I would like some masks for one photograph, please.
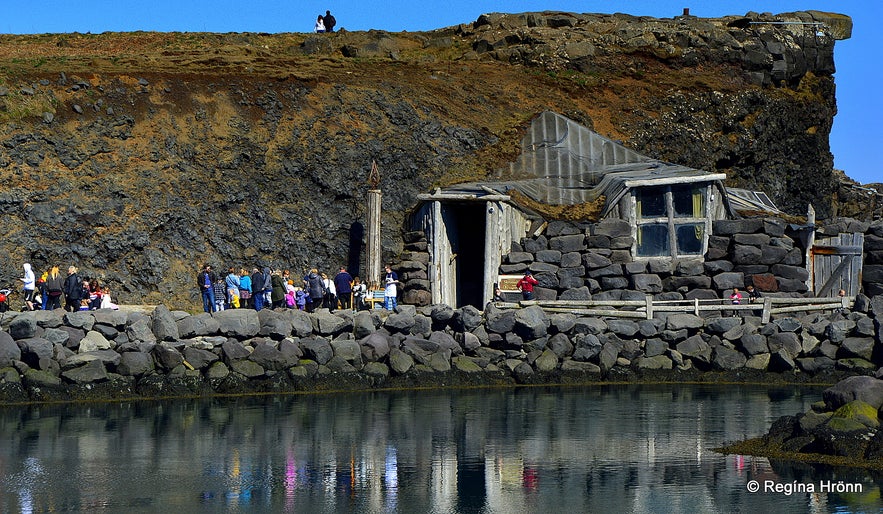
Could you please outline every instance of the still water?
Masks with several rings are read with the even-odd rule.
[[[569,388],[481,389],[235,398],[109,404],[0,407],[0,512],[381,512],[424,513],[621,512],[789,512],[879,511],[882,478],[860,471],[772,463],[760,458],[719,455],[711,450],[723,443],[764,433],[775,417],[805,410],[820,397],[820,388],[679,385],[573,387]],[[862,489],[860,493],[838,494],[819,491],[830,480]],[[747,491],[752,479],[762,486],[757,494]],[[764,491],[766,483],[781,491]]]

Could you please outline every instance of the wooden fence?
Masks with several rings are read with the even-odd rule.
[[[768,323],[772,314],[826,310],[851,309],[854,303],[854,297],[814,298],[779,298],[765,297],[754,303],[733,304],[727,299],[659,300],[654,300],[651,295],[646,295],[644,300],[524,300],[516,302],[493,302],[496,307],[502,309],[517,309],[535,305],[550,313],[569,313],[582,316],[652,319],[655,313],[691,313],[699,316],[702,312],[717,311],[723,314],[737,314],[744,311],[752,312],[761,311],[762,323]]]

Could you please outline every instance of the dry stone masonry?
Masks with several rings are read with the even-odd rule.
[[[721,376],[733,379],[779,380],[875,373],[883,359],[879,347],[883,297],[859,297],[852,312],[782,316],[763,326],[757,317],[720,317],[704,319],[688,313],[639,321],[582,317],[572,314],[547,314],[538,305],[518,310],[501,310],[489,304],[484,313],[470,306],[458,310],[442,304],[420,307],[401,305],[394,313],[379,309],[358,312],[321,310],[311,314],[295,310],[228,310],[217,313],[193,315],[159,306],[150,314],[105,310],[68,313],[59,310],[4,314],[0,336],[0,401],[8,402],[204,395],[256,392],[285,392],[395,387],[592,382],[609,379],[637,379],[664,376],[676,379]]]

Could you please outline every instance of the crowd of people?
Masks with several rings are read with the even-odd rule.
[[[24,305],[22,310],[51,310],[63,307],[61,303],[64,298],[64,309],[69,312],[84,310],[95,310],[103,308],[118,309],[112,301],[108,287],[102,287],[97,278],[81,278],[75,266],[69,266],[66,275],[62,275],[57,265],[47,270],[38,278],[29,263],[23,263],[24,274],[21,278]]]
[[[330,10],[326,10],[325,16],[319,15],[315,25],[314,29],[316,33],[330,33],[334,32],[334,28],[336,25],[336,20],[330,12]]]
[[[332,278],[315,268],[305,271],[301,278],[293,278],[289,270],[254,267],[250,272],[244,268],[229,267],[226,274],[216,272],[210,264],[205,264],[196,279],[206,314],[233,308],[249,308],[259,311],[265,308],[289,308],[313,312],[320,307],[332,311],[339,309],[363,310],[368,307],[366,301],[369,286],[362,282],[358,276],[353,277],[342,265]],[[387,264],[384,291],[385,307],[391,310],[396,308],[398,276]]]

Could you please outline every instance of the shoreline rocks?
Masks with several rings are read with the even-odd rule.
[[[832,382],[850,375],[871,375],[879,368],[880,312],[871,306],[881,305],[882,296],[856,302],[861,311],[780,316],[763,326],[758,318],[703,318],[689,314],[674,314],[641,321],[584,317],[566,313],[549,314],[536,306],[514,311],[488,305],[484,312],[468,307],[401,305],[394,313],[379,309],[357,312],[320,310],[311,314],[295,310],[231,310],[193,315],[159,306],[150,314],[104,310],[68,313],[59,310],[3,314],[0,323],[0,401],[6,403],[346,390],[473,386],[515,386],[525,384],[569,384],[611,381]]]
[[[842,380],[823,392],[821,401],[814,403],[808,411],[791,416],[783,416],[773,423],[768,433],[759,438],[738,442],[721,449],[725,453],[749,454],[793,460],[804,460],[828,463],[883,467],[883,433],[880,429],[879,411],[883,404],[883,380],[869,376],[852,376]]]

